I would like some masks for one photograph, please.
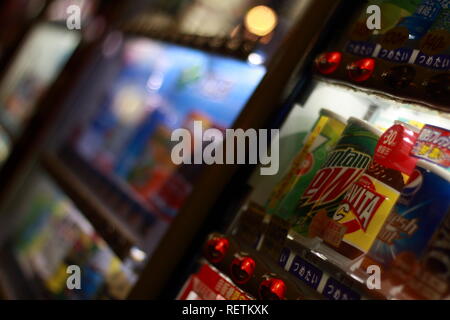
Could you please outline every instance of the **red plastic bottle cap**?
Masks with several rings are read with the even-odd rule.
[[[342,60],[342,54],[339,52],[328,52],[326,53],[320,54],[315,60],[315,65],[318,71],[322,74],[327,75],[332,73],[336,71],[338,68]]]
[[[221,237],[215,237],[207,241],[205,248],[205,255],[208,260],[213,263],[217,263],[221,261],[225,256],[227,252],[229,247],[229,243],[228,239]]]
[[[366,58],[354,62],[348,65],[347,68],[348,74],[351,79],[352,80],[356,82],[362,82],[368,80],[372,75],[375,69],[375,60],[371,58]]]
[[[283,300],[285,297],[286,290],[286,286],[283,280],[278,279],[274,278],[270,278],[270,279],[265,280],[261,283],[259,291],[260,297],[263,300]]]
[[[419,133],[415,131],[406,124],[401,122],[397,122],[382,134],[375,149],[374,160],[381,165],[388,168],[399,171],[409,176],[412,174],[416,166],[417,159],[410,155],[419,134]]]
[[[234,281],[239,284],[243,284],[249,281],[251,278],[254,272],[256,265],[255,261],[251,258],[247,257],[243,257],[241,258],[235,258],[232,263],[231,266],[231,274]]]

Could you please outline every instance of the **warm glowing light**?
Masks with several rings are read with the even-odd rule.
[[[245,25],[248,31],[258,36],[265,36],[273,31],[277,24],[277,14],[270,8],[266,6],[261,5],[253,8],[249,10],[245,18]]]
[[[265,61],[264,57],[261,54],[257,53],[251,53],[248,57],[248,62],[253,65],[262,65]]]

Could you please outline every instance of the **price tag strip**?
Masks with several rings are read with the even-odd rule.
[[[298,255],[288,248],[282,248],[278,263],[278,264],[301,281],[327,298],[331,300],[361,300],[362,298],[360,294],[335,279],[329,274],[302,258]]]
[[[448,70],[450,67],[450,55],[446,54],[427,54],[421,50],[405,47],[401,47],[393,49],[387,49],[380,44],[364,41],[349,41],[346,46],[345,51],[350,54],[365,57],[372,57],[381,59],[395,63],[406,64],[414,64],[425,68],[437,70]]]

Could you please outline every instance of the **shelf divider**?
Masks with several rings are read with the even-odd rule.
[[[104,239],[115,253],[122,259],[128,256],[131,248],[135,246],[141,249],[144,247],[144,239],[140,237],[106,205],[99,199],[71,168],[66,165],[58,156],[52,153],[45,153],[42,158],[43,166],[55,181],[72,200],[85,217],[87,218],[96,230]]]

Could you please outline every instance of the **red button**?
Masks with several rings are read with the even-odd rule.
[[[348,65],[347,68],[348,74],[351,79],[356,82],[362,82],[368,80],[372,75],[375,69],[375,60],[371,58],[366,58],[354,62]]]
[[[232,263],[231,266],[231,274],[234,281],[239,284],[243,284],[249,281],[251,278],[254,272],[256,265],[255,261],[251,258],[247,257],[243,257],[241,258],[235,258]]]
[[[342,54],[339,52],[329,52],[319,55],[315,60],[315,64],[318,71],[323,74],[327,75],[332,73],[336,71],[338,68],[342,60]]]
[[[225,256],[227,252],[229,247],[229,243],[228,239],[220,237],[215,237],[207,241],[204,252],[205,256],[209,261],[213,263],[217,263],[221,261]]]
[[[286,286],[283,280],[278,279],[274,278],[269,278],[271,279],[264,280],[261,284],[259,289],[260,299],[263,300],[283,300],[285,297],[286,290]]]

